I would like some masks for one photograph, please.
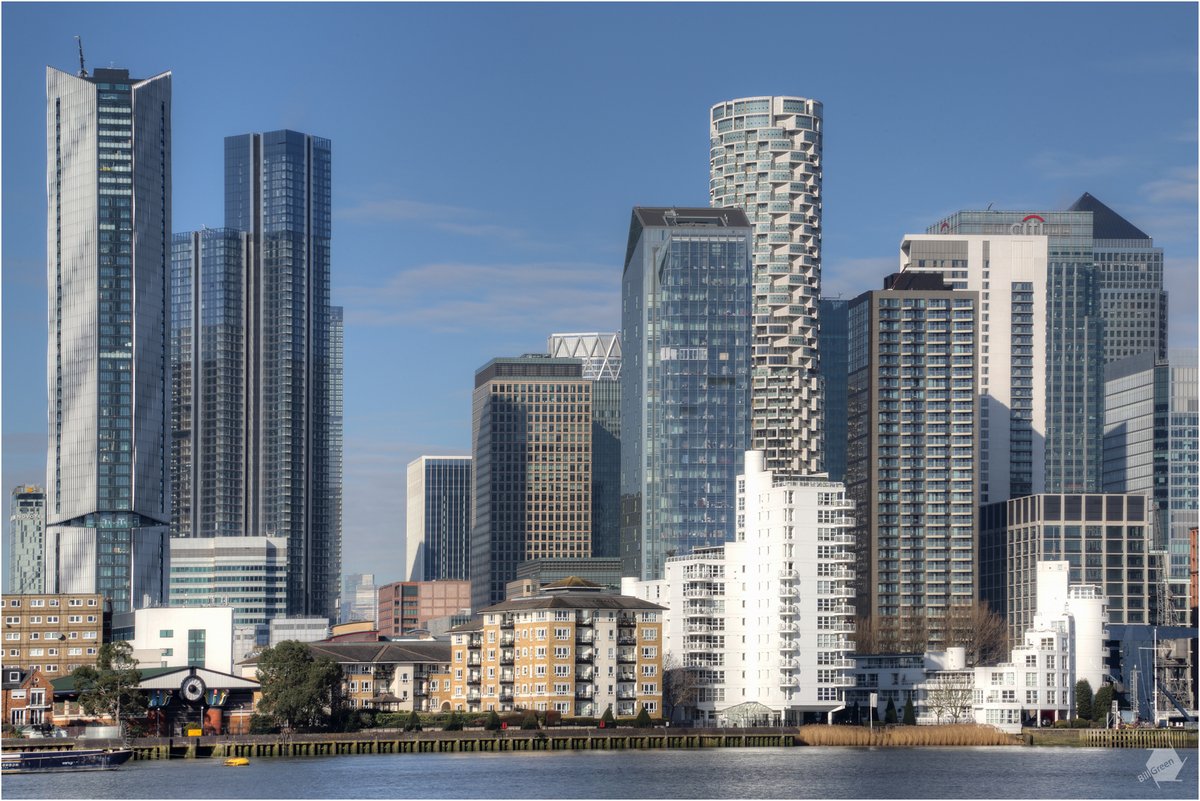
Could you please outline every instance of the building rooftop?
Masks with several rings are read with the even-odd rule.
[[[1091,212],[1093,216],[1093,238],[1105,240],[1127,240],[1136,239],[1151,240],[1150,236],[1145,233],[1093,196],[1086,192],[1066,210],[1069,211]]]

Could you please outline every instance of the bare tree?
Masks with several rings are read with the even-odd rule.
[[[972,716],[974,681],[973,672],[946,672],[937,674],[927,681],[925,687],[925,707],[934,717],[938,724],[946,721],[957,723]]]
[[[669,721],[674,721],[676,709],[682,711],[689,707],[694,706],[699,697],[700,682],[696,668],[685,667],[674,654],[668,652],[663,661],[662,706],[663,717]]]
[[[955,605],[950,608],[946,617],[946,643],[948,647],[957,646],[966,648],[966,662],[968,666],[999,663],[1009,657],[1008,627],[1004,618],[991,610],[986,602],[978,600],[972,603]]]

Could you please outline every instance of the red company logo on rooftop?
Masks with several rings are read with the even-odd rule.
[[[1029,214],[1023,218],[1021,222],[1012,224],[1010,228],[1010,232],[1015,235],[1038,235],[1046,233],[1045,228],[1046,222],[1044,218],[1036,214]]]
[[[950,227],[948,221],[942,221],[940,228],[940,233],[945,233],[949,231]]]

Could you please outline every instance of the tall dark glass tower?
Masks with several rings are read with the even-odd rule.
[[[146,79],[132,78],[125,69],[99,69],[74,75],[47,67],[47,259],[49,306],[48,369],[49,426],[46,493],[45,590],[52,593],[101,593],[111,599],[115,613],[167,599],[169,515],[167,313],[171,212],[171,73]]]
[[[291,130],[228,137],[225,142],[225,229],[177,235],[174,245],[172,356],[176,364],[173,462],[176,478],[175,536],[268,536],[288,538],[288,610],[291,615],[334,616],[340,576],[342,324],[340,308],[330,306],[330,141]]]

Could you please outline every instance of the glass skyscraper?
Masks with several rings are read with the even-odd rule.
[[[340,308],[330,306],[331,154],[330,141],[290,130],[228,137],[225,141],[225,228],[175,236],[172,284],[175,427],[172,460],[176,481],[175,536],[259,536],[287,538],[289,614],[333,617],[339,592],[341,521],[342,322]]]
[[[98,69],[89,77],[82,68],[78,76],[47,67],[47,159],[49,327],[48,359],[49,421],[46,498],[46,593],[101,593],[111,599],[114,613],[166,600],[168,593],[170,489],[167,444],[170,429],[167,350],[168,290],[171,212],[171,73],[144,79],[132,78],[125,69]]]
[[[690,553],[697,548],[733,540],[736,530],[736,483],[750,439],[751,291],[750,222],[740,209],[634,208],[632,217],[622,284],[621,461],[621,551],[623,575],[645,580],[662,578],[666,558]]]
[[[838,298],[821,298],[819,302],[820,340],[819,369],[823,399],[821,408],[832,411],[824,416],[823,458],[824,470],[832,481],[843,481],[846,469],[847,422],[845,412],[847,405],[848,332],[848,312],[849,300]]]
[[[715,104],[710,111],[710,203],[714,207],[742,209],[753,227],[752,256],[753,265],[752,448],[766,453],[767,467],[778,475],[809,475],[821,469],[822,411],[817,359],[818,315],[821,269],[823,104],[807,98],[762,96],[736,99]]]
[[[1159,359],[1167,359],[1167,315],[1168,297],[1163,284],[1163,250],[1154,246],[1150,237],[1090,194],[1085,193],[1067,210],[1091,212],[1093,223],[1093,249],[1099,280],[1100,312],[1104,321],[1105,359],[1110,362],[1149,351]]]

